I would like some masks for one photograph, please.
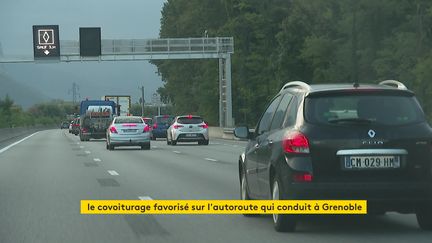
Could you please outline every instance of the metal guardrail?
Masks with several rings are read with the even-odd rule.
[[[22,127],[10,128],[0,128],[0,144],[5,143],[16,138],[31,134],[32,133],[43,130],[58,128],[56,125],[49,125],[41,126],[43,125],[39,125],[37,126]]]

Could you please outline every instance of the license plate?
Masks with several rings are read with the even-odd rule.
[[[398,156],[345,156],[344,159],[344,169],[349,169],[347,170],[356,169],[383,169],[396,168],[400,168],[400,157]]]
[[[138,131],[135,129],[123,129],[123,132],[130,133]]]
[[[187,134],[184,136],[189,137],[195,137],[198,135],[196,134]]]

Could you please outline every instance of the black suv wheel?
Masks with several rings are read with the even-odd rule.
[[[273,214],[272,216],[274,224],[275,230],[279,232],[294,232],[296,228],[298,215],[282,214]],[[276,174],[273,181],[272,186],[272,199],[275,200],[282,200],[286,197],[283,194],[284,189],[280,179],[279,180],[279,175]]]
[[[432,210],[430,206],[431,205],[421,205],[417,210],[416,215],[418,223],[421,229],[425,230],[430,231],[432,230]]]
[[[246,177],[244,169],[241,169],[240,180],[240,196],[241,200],[251,200],[251,199],[248,192],[248,186]],[[242,214],[246,217],[251,217],[258,216],[257,214]]]

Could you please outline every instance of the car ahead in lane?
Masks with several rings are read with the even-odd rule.
[[[144,122],[148,125],[149,125],[150,133],[150,138],[152,139],[153,122],[153,119],[148,117],[142,117]]]
[[[153,124],[153,119],[148,117],[142,117],[144,122],[149,125],[152,126]]]
[[[71,133],[75,135],[78,135],[80,130],[80,118],[74,118],[71,124]]]
[[[141,117],[135,116],[119,116],[114,118],[107,130],[106,148],[112,151],[115,147],[124,146],[139,146],[143,149],[148,150],[150,149],[150,126],[145,123]]]
[[[168,115],[159,115],[161,116],[156,116],[152,118],[153,123],[151,135],[151,139],[154,140],[155,140],[158,138],[166,138],[167,129],[168,129],[174,118],[174,116]]]
[[[189,115],[183,116],[177,116],[169,127],[167,131],[167,145],[175,145],[179,142],[198,142],[199,145],[209,145],[209,139],[208,126],[201,117],[197,116]]]
[[[388,211],[394,211],[402,213],[416,213],[418,224],[423,230],[432,230],[432,174],[431,161],[432,131],[414,94],[398,81],[388,80],[377,85],[361,84],[309,85],[299,81],[287,83],[268,105],[253,133],[245,126],[236,128],[234,132],[237,137],[250,139],[245,151],[239,158],[239,170],[241,199],[272,199],[277,200],[306,199],[351,199],[368,200],[368,214],[382,214]],[[294,231],[300,215],[273,214],[274,227],[278,231]]]
[[[68,129],[69,127],[69,125],[70,123],[66,121],[65,121],[61,123],[60,128],[61,129]]]
[[[68,129],[69,133],[72,133],[73,128],[73,124],[74,120],[70,121]]]

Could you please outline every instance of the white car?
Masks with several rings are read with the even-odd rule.
[[[112,151],[115,147],[122,146],[139,146],[143,149],[148,150],[150,149],[150,126],[144,122],[142,118],[137,116],[119,116],[115,117],[107,130],[106,148]]]
[[[179,142],[198,142],[199,145],[209,145],[209,137],[208,126],[200,116],[188,115],[182,116],[176,116],[173,122],[167,130],[167,145],[175,145]]]

